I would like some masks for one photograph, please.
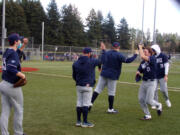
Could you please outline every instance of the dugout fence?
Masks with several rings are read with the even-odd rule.
[[[37,60],[54,61],[73,61],[77,60],[80,55],[82,55],[82,51],[84,47],[66,46],[62,46],[48,45],[44,45],[44,49],[43,56],[42,55],[42,46],[37,44],[32,46],[31,44],[28,44],[24,50],[24,52],[26,57],[26,61],[33,60]],[[172,61],[176,61],[180,62],[180,53],[171,53],[171,59]],[[101,50],[99,48],[91,47],[93,51],[93,57],[98,58],[100,54]],[[121,53],[123,53],[123,55],[127,57],[132,56],[134,51],[132,50],[120,50]],[[138,58],[137,61],[140,61],[140,58]],[[9,46],[5,46],[6,49]],[[1,46],[0,49],[1,51]],[[167,55],[169,55],[168,53]]]

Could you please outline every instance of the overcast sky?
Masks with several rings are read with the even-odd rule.
[[[142,12],[143,0],[56,0],[59,9],[61,9],[63,5],[67,5],[71,4],[78,8],[78,10],[80,13],[83,20],[84,22],[87,17],[91,9],[94,8],[97,12],[98,10],[102,11],[104,17],[106,17],[109,11],[110,12],[114,18],[116,24],[119,24],[122,17],[125,17],[129,25],[129,27],[132,27],[141,29],[142,25]],[[166,33],[176,33],[180,34],[180,26],[179,28],[180,22],[180,7],[179,7],[174,4],[173,0],[157,0],[157,6],[156,23],[156,27],[161,33],[165,32]],[[152,35],[153,32],[154,16],[154,8],[155,0],[145,0],[144,22],[144,31],[146,32],[149,27],[150,30]],[[48,4],[49,4],[50,0],[40,0],[45,9],[46,9]]]

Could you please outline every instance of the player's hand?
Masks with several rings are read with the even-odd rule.
[[[100,44],[100,49],[102,50],[106,50],[106,47],[104,43],[102,41]]]
[[[137,50],[135,50],[135,54],[139,55],[139,51]]]
[[[139,44],[138,46],[140,50],[141,47],[141,50],[144,46],[144,44]]]
[[[101,72],[102,70],[102,68],[98,68],[98,71]]]
[[[17,76],[21,78],[21,79],[25,79],[26,78],[25,74],[21,73],[23,72],[19,72],[15,75]]]
[[[28,44],[28,38],[24,38],[23,41],[24,45]]]
[[[165,75],[164,79],[167,83],[168,79],[168,77],[169,76]]]
[[[17,87],[21,87],[27,84],[27,82],[26,78],[22,79],[21,79],[15,83],[13,87],[16,88]]]
[[[139,71],[136,72],[135,81],[137,82],[141,81],[142,77],[143,76],[141,76]]]
[[[137,76],[137,74],[140,75],[140,72],[138,70],[136,73]]]

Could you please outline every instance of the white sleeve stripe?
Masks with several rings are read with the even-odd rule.
[[[165,68],[165,75],[168,75],[169,67],[169,63],[166,63],[164,64]]]
[[[7,66],[11,66],[17,68],[17,66],[11,64],[7,64]]]

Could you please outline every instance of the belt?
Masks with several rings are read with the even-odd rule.
[[[156,79],[143,79],[143,81],[154,81]]]

